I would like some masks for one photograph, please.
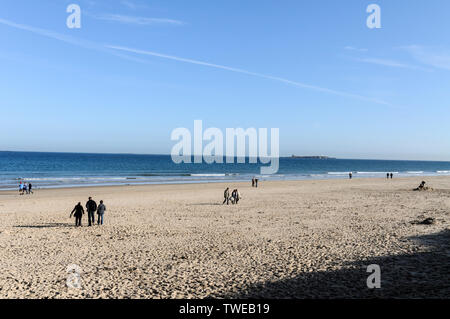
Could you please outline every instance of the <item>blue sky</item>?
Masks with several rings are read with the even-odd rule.
[[[202,119],[204,127],[280,128],[280,151],[282,155],[324,155],[353,158],[450,160],[450,36],[450,1],[363,1],[359,0],[271,1],[198,0],[194,1],[92,0],[3,0],[0,5],[0,150],[57,151],[127,153],[169,153],[175,142],[170,140],[171,131],[178,126],[192,129],[194,119]],[[366,25],[366,6],[372,3],[380,4],[382,29],[369,29]],[[72,3],[78,4],[82,9],[81,29],[68,29],[66,7]]]

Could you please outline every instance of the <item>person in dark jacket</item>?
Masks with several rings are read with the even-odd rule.
[[[234,195],[235,200],[235,204],[238,204],[239,200],[242,198],[240,193],[238,189],[235,189],[235,197]]]
[[[95,224],[95,213],[97,209],[97,205],[95,201],[90,197],[89,198],[86,204],[86,208],[88,213],[88,226],[90,226],[93,224]]]
[[[224,192],[224,199],[223,203],[224,205],[226,201],[227,205],[229,205],[229,199],[230,197],[229,188],[227,187]]]
[[[74,208],[71,213],[70,216],[71,219],[73,214],[74,214],[75,220],[75,226],[81,226],[81,221],[83,213],[84,215],[84,210],[80,202],[74,207]]]

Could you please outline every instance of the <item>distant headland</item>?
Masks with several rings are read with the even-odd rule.
[[[291,158],[309,159],[334,159],[336,158],[325,156],[302,156],[292,155]]]

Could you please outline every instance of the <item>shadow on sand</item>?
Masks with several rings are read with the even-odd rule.
[[[272,298],[276,299],[305,298],[427,298],[450,298],[450,229],[438,233],[410,238],[430,247],[429,251],[410,254],[393,255],[358,261],[350,264],[348,268],[335,271],[326,271],[302,273],[293,278],[267,282],[250,286],[238,292],[228,294],[221,296],[227,298]],[[381,289],[369,289],[366,284],[367,278],[371,273],[367,273],[367,265],[378,264],[381,270]]]
[[[20,228],[56,228],[71,227],[75,227],[75,225],[74,224],[64,223],[45,223],[47,224],[33,225],[18,225],[13,227]]]

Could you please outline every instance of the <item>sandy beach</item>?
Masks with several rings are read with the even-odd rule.
[[[448,298],[450,294],[450,230],[450,177],[418,177],[388,180],[371,179],[261,182],[259,188],[252,188],[250,183],[162,185],[35,190],[35,194],[19,196],[17,192],[0,192],[0,298],[268,298],[388,298],[393,297]],[[79,200],[84,206],[89,196],[105,202],[107,208],[104,226],[87,227],[87,215],[83,216],[83,227],[77,229],[68,215]],[[381,289],[369,289],[366,284],[369,264],[379,264],[381,271]],[[239,189],[243,198],[238,205],[222,205],[225,186]],[[76,265],[80,268],[81,288],[70,288],[66,285],[68,265]],[[423,178],[434,191],[413,192]],[[429,225],[417,223],[429,217],[434,218],[434,223]]]

